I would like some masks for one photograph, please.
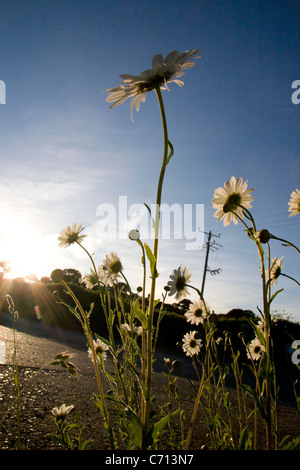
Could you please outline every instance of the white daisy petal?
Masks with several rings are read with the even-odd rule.
[[[79,235],[83,229],[82,224],[77,224],[73,223],[71,227],[69,226],[68,226],[64,229],[63,229],[58,237],[59,245],[61,247],[67,247],[74,243],[81,243],[87,235]]]
[[[289,217],[295,216],[300,213],[300,190],[298,189],[296,189],[296,190],[292,192],[290,196],[290,200],[288,204],[289,206],[289,213],[290,211]]]
[[[213,198],[211,201],[215,210],[214,216],[218,221],[223,220],[224,227],[228,225],[232,222],[236,225],[238,222],[238,218],[244,218],[244,209],[248,209],[252,207],[251,203],[254,199],[250,194],[254,189],[247,189],[248,185],[248,181],[244,181],[240,176],[237,180],[233,175],[230,180],[224,183],[224,188],[220,187],[215,190]]]
[[[177,51],[173,51],[167,55],[164,60],[162,54],[155,55],[152,60],[152,68],[143,71],[140,75],[136,76],[129,74],[125,74],[119,75],[123,80],[118,87],[111,88],[105,90],[108,94],[106,101],[114,104],[110,105],[110,109],[121,104],[128,98],[133,97],[131,101],[131,118],[134,104],[138,112],[140,103],[145,101],[147,93],[155,88],[168,89],[167,83],[173,82],[180,86],[184,84],[179,78],[184,74],[184,70],[193,66],[195,63],[189,60],[191,58],[198,58],[199,50],[191,49],[181,54]],[[143,95],[141,98],[139,95]]]
[[[169,294],[167,295],[171,296],[175,295],[175,300],[179,301],[184,297],[189,294],[189,292],[187,288],[187,284],[189,283],[191,276],[191,275],[186,267],[182,268],[181,265],[176,271],[176,268],[170,276],[170,280],[171,279],[168,283],[169,290]]]

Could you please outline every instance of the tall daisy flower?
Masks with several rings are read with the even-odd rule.
[[[114,283],[117,282],[121,272],[123,271],[123,266],[119,257],[115,252],[111,252],[108,256],[107,254],[106,257],[102,264],[98,269],[98,273],[100,280],[104,285],[109,286],[113,286]]]
[[[193,302],[190,306],[189,309],[185,314],[186,320],[192,324],[193,324],[197,325],[204,322],[204,321],[207,317],[207,308],[205,308],[204,302],[201,300]]]
[[[279,258],[281,259],[277,258],[272,259],[272,265],[270,271],[270,278],[271,284],[277,285],[277,280],[279,276],[281,273],[283,257]]]
[[[289,217],[294,216],[300,213],[300,190],[298,189],[297,189],[291,193],[291,195],[289,203],[288,202],[289,208],[289,212],[291,212],[291,214],[289,214]]]
[[[61,247],[67,247],[76,242],[80,244],[84,239],[87,235],[80,235],[83,229],[82,224],[79,224],[73,223],[71,227],[69,226],[62,230],[58,238],[60,248]]]
[[[247,355],[249,359],[253,359],[254,361],[259,360],[262,354],[265,350],[265,346],[261,344],[261,343],[258,338],[256,338],[252,340],[248,347]]]
[[[88,289],[92,289],[98,284],[99,280],[97,273],[95,273],[91,268],[90,273],[85,273],[83,277],[83,281],[85,285]]]
[[[173,273],[170,275],[170,279],[171,279],[168,283],[169,290],[169,294],[167,295],[171,296],[175,295],[175,300],[179,301],[187,295],[189,295],[189,292],[187,288],[187,284],[189,283],[191,276],[191,275],[186,267],[182,268],[181,265],[178,269],[174,269]]]
[[[97,357],[101,358],[104,360],[108,359],[107,358],[107,354],[106,352],[109,348],[105,343],[98,338],[95,340],[93,340],[93,342],[95,350]],[[91,348],[89,348],[88,353],[89,357],[93,360],[93,356]]]
[[[123,74],[119,76],[124,80],[116,87],[105,90],[108,94],[106,101],[113,104],[109,108],[117,107],[127,99],[131,97],[131,120],[134,105],[138,112],[141,102],[145,102],[147,93],[152,90],[158,87],[162,89],[169,89],[167,84],[173,82],[182,87],[184,84],[179,78],[184,74],[184,70],[194,66],[194,62],[190,60],[199,57],[199,50],[192,49],[181,53],[175,50],[170,53],[164,58],[162,54],[155,55],[152,60],[152,68],[144,71],[139,75]]]
[[[189,331],[191,332],[185,334],[183,338],[183,347],[182,345],[183,350],[187,356],[192,356],[199,353],[201,348],[202,343],[201,339],[194,337],[198,333],[195,331]]]
[[[248,209],[252,207],[250,203],[254,198],[250,194],[254,189],[248,189],[247,181],[243,182],[242,178],[236,179],[233,175],[230,181],[224,182],[224,188],[220,187],[215,190],[214,196],[211,202],[213,203],[213,208],[217,209],[214,215],[218,220],[218,222],[223,219],[224,226],[228,226],[232,220],[234,224],[237,224],[238,218],[243,218],[244,214],[243,208]]]

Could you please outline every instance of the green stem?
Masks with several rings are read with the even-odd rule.
[[[145,249],[143,244],[139,238],[138,240],[136,240],[142,251],[143,276],[142,297],[142,312],[145,313],[145,299],[146,277],[146,260]],[[142,381],[143,387],[145,387],[146,369],[145,358],[146,360],[146,341],[145,328],[143,323],[142,326],[142,355],[141,359],[142,375]],[[142,401],[142,417],[144,414],[144,401]]]
[[[273,235],[271,235],[272,240],[273,239],[277,239],[276,240],[284,242],[284,244],[288,244],[287,245],[292,247],[293,248],[300,254],[300,250],[292,243],[284,239],[277,237]]]
[[[103,414],[106,424],[110,430],[109,419],[109,415],[106,406],[104,394],[98,366],[97,358],[93,340],[92,336],[85,313],[80,303],[75,295],[66,282],[62,279],[62,285],[66,288],[76,305],[80,313],[82,319],[82,323],[84,326],[84,331],[86,335],[92,353],[94,369],[98,388],[102,406]],[[111,438],[111,444],[113,444],[113,440]]]
[[[155,265],[154,266],[151,285],[149,305],[149,311],[147,335],[147,360],[146,383],[144,413],[142,418],[143,432],[143,441],[144,443],[146,438],[149,424],[150,408],[151,393],[152,377],[152,363],[153,359],[152,342],[152,332],[153,326],[154,308],[157,271],[158,248],[158,244],[160,220],[160,210],[163,182],[168,161],[168,150],[169,146],[167,126],[165,111],[161,91],[159,87],[155,89],[160,109],[163,129],[164,146],[163,159],[158,184],[156,202],[155,227],[154,226],[155,232],[153,252]]]
[[[206,347],[206,354],[203,363],[201,380],[200,381],[198,390],[193,410],[187,435],[186,441],[185,441],[183,449],[188,451],[190,444],[191,440],[195,422],[202,394],[205,381],[206,372],[208,357],[208,353],[210,346],[210,338],[208,338],[208,341]]]
[[[300,286],[300,284],[297,280],[290,276],[286,274],[282,273],[280,273],[280,275],[289,279],[293,281]]]
[[[265,268],[264,261],[264,252],[261,244],[259,240],[254,237],[252,237],[256,244],[260,260],[261,268],[262,285],[263,299],[263,309],[265,324],[265,332],[266,352],[269,362],[270,360],[270,313],[269,309],[270,305],[268,299],[268,284],[266,280]],[[267,424],[266,429],[267,449],[270,450],[271,440],[271,389],[269,373],[266,378],[266,414],[267,418],[266,420]],[[247,218],[252,222],[254,233],[256,232],[256,226],[252,214],[248,210],[241,206],[242,208],[248,216]],[[243,223],[247,229],[249,234],[249,228],[242,218],[235,214],[239,219]]]

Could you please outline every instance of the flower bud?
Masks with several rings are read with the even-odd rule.
[[[271,235],[267,229],[263,229],[256,233],[257,238],[259,239],[261,243],[268,243],[271,237]]]
[[[164,358],[164,362],[166,367],[169,368],[171,367],[171,362],[169,358]]]
[[[60,269],[56,269],[51,273],[50,277],[52,281],[57,282],[61,282],[63,280],[64,276],[63,271]]]
[[[140,236],[140,234],[139,230],[135,229],[131,229],[133,230],[130,230],[128,236],[130,240],[139,240]]]

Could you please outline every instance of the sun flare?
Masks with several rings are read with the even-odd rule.
[[[45,259],[43,255],[45,249],[40,232],[38,228],[19,218],[10,216],[2,218],[2,229],[0,233],[1,252],[0,253],[0,261],[4,260],[7,261],[9,269],[6,273],[6,277],[11,278],[21,277],[26,278],[34,277],[39,278],[44,275],[48,275],[45,271]]]

